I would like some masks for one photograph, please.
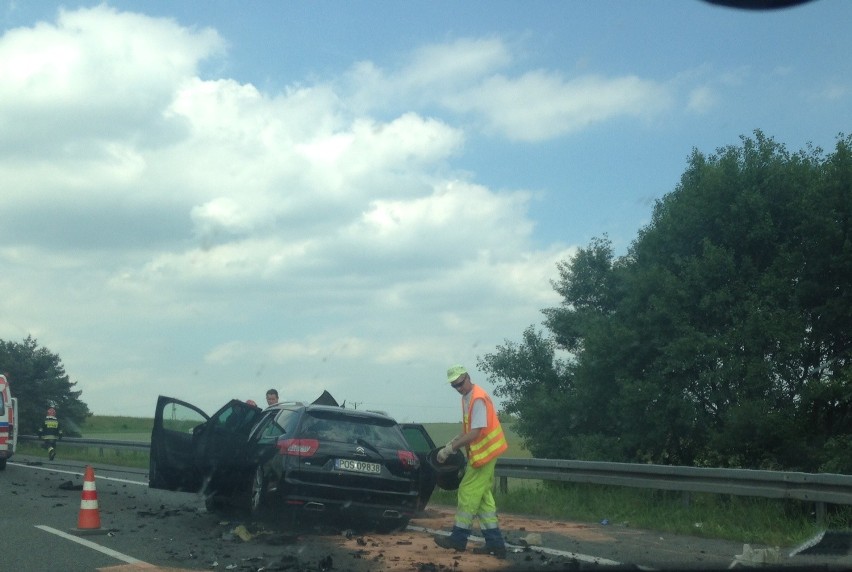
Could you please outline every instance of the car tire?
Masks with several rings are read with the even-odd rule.
[[[391,521],[383,520],[378,522],[376,526],[377,533],[391,533],[405,530],[410,521],[410,518],[403,518],[401,519],[395,519]]]
[[[156,488],[159,484],[159,477],[157,463],[153,453],[149,455],[149,471],[148,475],[149,481],[149,487]]]
[[[225,504],[224,500],[220,497],[216,495],[205,495],[204,501],[206,510],[211,513],[220,511],[224,508]]]
[[[2,459],[0,459],[0,470],[5,470],[7,461],[6,457]]]
[[[266,512],[267,507],[266,488],[266,479],[262,467],[258,466],[254,472],[249,486],[248,495],[248,506],[249,514],[254,517],[262,517]]]

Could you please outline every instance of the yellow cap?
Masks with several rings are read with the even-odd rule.
[[[452,365],[447,371],[447,382],[452,383],[456,381],[460,377],[468,373],[465,367],[461,365]]]

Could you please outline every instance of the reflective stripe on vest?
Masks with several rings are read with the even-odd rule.
[[[473,383],[468,411],[463,411],[463,425],[465,433],[471,430],[471,419],[474,403],[478,398],[484,401],[486,408],[486,418],[487,426],[480,431],[479,437],[468,446],[469,456],[468,462],[475,468],[479,468],[500,455],[509,448],[495,409],[491,400],[485,390]]]

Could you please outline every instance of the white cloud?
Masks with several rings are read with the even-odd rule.
[[[513,58],[504,42],[496,37],[486,39],[461,39],[450,43],[425,46],[417,50],[406,66],[401,75],[404,85],[416,89],[441,87],[448,88],[459,85],[464,85],[490,74],[511,64]]]
[[[439,99],[441,95],[472,85],[488,75],[511,64],[512,57],[503,41],[498,38],[478,39],[463,38],[445,43],[428,45],[415,49],[410,56],[397,63],[400,67],[392,69],[382,69],[373,61],[361,61],[352,66],[347,75],[347,88],[353,92],[349,104],[354,108],[362,111],[371,110],[379,112],[384,109],[397,109],[399,105],[415,104],[426,105]]]
[[[399,105],[399,101],[435,106],[478,120],[485,131],[516,141],[542,141],[571,134],[598,123],[623,117],[651,118],[672,106],[672,94],[665,84],[631,75],[611,77],[592,75],[566,77],[555,71],[543,70],[511,72],[517,65],[507,45],[499,37],[475,40],[467,39],[422,47],[398,69],[384,71],[372,62],[359,62],[349,73],[355,109],[378,110]]]
[[[212,409],[233,396],[257,399],[273,378],[308,397],[318,385],[369,401],[382,401],[354,381],[370,374],[391,404],[430,399],[431,389],[412,380],[438,374],[447,362],[468,361],[539,318],[538,309],[556,302],[548,283],[558,261],[574,252],[561,244],[537,249],[532,244],[533,223],[526,214],[532,194],[524,189],[495,191],[450,166],[466,150],[466,126],[405,101],[398,113],[374,112],[360,99],[383,85],[395,94],[429,93],[436,85],[446,86],[426,99],[481,118],[489,128],[511,138],[529,140],[558,136],[587,124],[653,107],[659,94],[654,85],[635,78],[567,80],[540,71],[511,78],[494,74],[512,61],[508,49],[499,39],[465,40],[418,50],[400,72],[385,73],[366,63],[349,75],[348,84],[295,85],[272,95],[230,78],[203,79],[197,70],[204,59],[224,56],[226,44],[215,32],[103,7],[60,13],[55,22],[10,31],[0,38],[0,72],[14,79],[0,84],[0,149],[0,176],[4,179],[1,263],[15,274],[0,283],[11,294],[0,301],[1,339],[20,339],[30,331],[61,356],[88,403],[98,412],[149,415],[156,393],[201,398]],[[118,396],[116,388],[130,383],[139,390]],[[402,376],[414,376],[398,388],[390,382]]]
[[[703,86],[695,88],[691,91],[688,98],[687,109],[697,113],[705,113],[714,108],[718,103],[718,97],[715,91],[711,88],[707,86]]]
[[[47,152],[57,157],[77,160],[87,157],[105,141],[139,140],[142,131],[160,120],[161,107],[171,100],[175,84],[195,74],[199,61],[222,53],[225,44],[213,30],[190,31],[171,21],[118,11],[103,5],[94,8],[71,11],[60,10],[55,24],[41,23],[31,28],[19,28],[6,33],[0,40],[0,99],[0,120],[7,128],[0,132],[0,146],[6,146],[12,139],[19,148],[38,148],[42,156]]]
[[[847,81],[832,81],[821,88],[817,95],[818,95],[817,99],[828,100],[826,101],[837,102],[849,98],[852,93],[852,85]]]
[[[574,133],[597,123],[622,117],[652,117],[670,106],[671,98],[665,87],[657,83],[632,76],[610,78],[588,76],[567,80],[554,73],[534,71],[515,78],[494,75],[468,91],[446,97],[443,102],[452,109],[481,115],[489,128],[512,140],[523,141],[539,141]]]

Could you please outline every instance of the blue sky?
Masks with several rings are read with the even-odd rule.
[[[445,367],[461,361],[489,391],[494,385],[475,369],[477,359],[541,321],[541,309],[560,303],[549,282],[557,277],[556,264],[606,233],[620,255],[648,221],[655,201],[674,189],[693,149],[709,153],[759,129],[794,151],[810,143],[830,149],[852,119],[852,2],[824,0],[785,10],[758,12],[722,8],[697,0],[596,2],[110,2],[0,2],[0,193],[1,339],[16,341],[30,335],[59,356],[94,413],[150,416],[158,393],[180,397],[212,411],[231,397],[261,401],[267,387],[276,387],[286,399],[310,400],[326,388],[339,399],[414,421],[457,421],[458,397],[443,384]]]

